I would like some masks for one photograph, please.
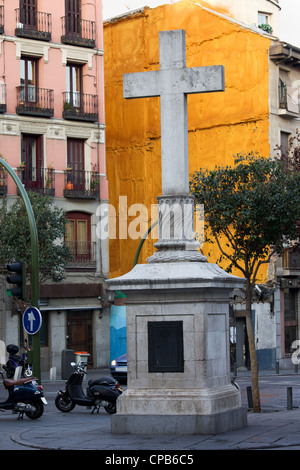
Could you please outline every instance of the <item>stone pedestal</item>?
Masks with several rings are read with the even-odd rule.
[[[137,266],[129,273],[119,278],[110,280],[110,290],[120,290],[126,294],[127,332],[128,389],[117,401],[117,415],[112,416],[112,433],[153,434],[215,434],[239,428],[247,425],[247,412],[241,406],[240,392],[230,382],[229,337],[229,301],[231,290],[243,286],[243,279],[227,274],[216,265],[205,262],[155,262]]]

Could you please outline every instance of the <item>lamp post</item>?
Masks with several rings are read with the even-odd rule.
[[[21,181],[15,172],[5,160],[0,157],[0,164],[5,168],[12,178],[16,185],[24,202],[28,218],[30,231],[32,256],[31,269],[32,291],[32,306],[38,308],[39,308],[39,258],[38,237],[36,224],[34,215],[30,201],[26,191]],[[41,384],[40,357],[40,331],[32,335],[33,357],[33,374],[39,381]]]

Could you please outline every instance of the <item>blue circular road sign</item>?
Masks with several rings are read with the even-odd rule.
[[[23,315],[23,326],[25,330],[27,333],[32,335],[37,333],[41,327],[42,323],[42,317],[40,311],[35,307],[30,307],[25,310],[25,311]]]

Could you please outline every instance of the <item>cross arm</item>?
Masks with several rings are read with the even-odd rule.
[[[225,76],[224,67],[220,65],[215,66],[209,66],[193,68],[188,68],[184,70],[184,78],[182,77],[183,90],[182,91],[187,94],[200,93],[220,92],[225,90]]]
[[[157,71],[152,71],[150,72],[141,72],[137,73],[123,74],[123,97],[127,99],[160,96],[159,87],[159,76]]]

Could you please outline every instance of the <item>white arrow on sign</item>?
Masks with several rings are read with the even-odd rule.
[[[28,315],[28,320],[30,324],[30,331],[33,331],[33,323],[36,319],[33,312],[31,310]]]

